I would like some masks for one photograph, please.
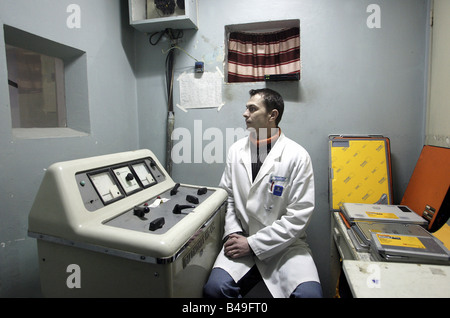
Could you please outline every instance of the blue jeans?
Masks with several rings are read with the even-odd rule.
[[[232,277],[224,270],[220,268],[214,268],[211,273],[209,278],[203,289],[205,299],[206,298],[240,298],[253,288],[262,278],[256,266],[253,266],[250,270],[243,278],[236,283]],[[289,297],[293,298],[322,298],[322,291],[320,283],[313,281],[310,281],[299,284]]]

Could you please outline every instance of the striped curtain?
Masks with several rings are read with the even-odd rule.
[[[228,54],[228,82],[251,82],[264,81],[264,75],[287,74],[296,74],[300,75],[300,28],[291,28],[275,32],[263,33],[231,32],[229,37]]]

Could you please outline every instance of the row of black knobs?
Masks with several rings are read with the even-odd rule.
[[[148,213],[150,212],[150,208],[147,206],[136,206],[133,211],[134,215],[140,218],[144,217]],[[149,226],[149,231],[154,231],[160,228],[162,228],[165,223],[164,217],[160,217],[151,222]],[[188,208],[193,208],[196,206],[190,205],[184,205],[176,204],[173,209],[171,213],[178,214],[183,214],[182,210]],[[198,197],[191,195],[186,195],[186,201],[193,204],[199,204],[199,200]],[[180,185],[178,182],[171,191],[170,194],[171,196],[176,194]],[[202,195],[207,193],[207,187],[198,189],[197,195]]]

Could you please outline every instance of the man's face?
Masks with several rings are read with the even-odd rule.
[[[257,94],[252,96],[246,105],[246,110],[243,114],[246,123],[247,129],[251,129],[256,131],[257,135],[259,135],[259,132],[263,131],[267,132],[267,129],[272,128],[276,126],[275,122],[272,116],[272,112],[268,113],[264,104],[263,97],[259,94]]]

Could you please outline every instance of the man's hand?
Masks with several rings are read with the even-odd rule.
[[[225,255],[231,258],[238,258],[252,254],[252,251],[249,245],[246,237],[238,234],[230,234],[227,241],[226,241],[224,245],[224,249]]]

